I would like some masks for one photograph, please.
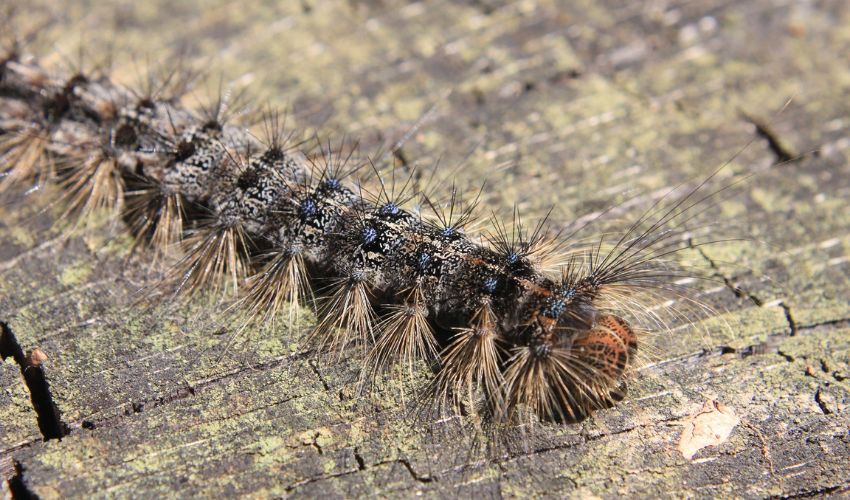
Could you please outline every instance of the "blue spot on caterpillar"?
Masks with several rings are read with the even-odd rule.
[[[361,234],[361,243],[363,246],[367,246],[373,243],[377,238],[377,231],[373,227],[369,226],[362,229]]]

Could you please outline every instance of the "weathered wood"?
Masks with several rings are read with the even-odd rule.
[[[32,492],[43,498],[63,496],[184,494],[321,495],[556,495],[793,496],[847,492],[850,463],[850,258],[850,197],[849,6],[841,0],[801,3],[767,1],[635,2],[486,2],[395,5],[391,2],[307,2],[251,7],[238,2],[101,2],[68,2],[43,36],[71,56],[82,32],[92,60],[115,45],[115,76],[132,82],[136,66],[127,49],[159,59],[163,49],[185,44],[191,57],[239,82],[250,82],[276,104],[292,104],[297,124],[363,136],[366,145],[400,139],[420,116],[428,117],[402,149],[406,158],[435,163],[462,183],[488,181],[483,206],[508,211],[514,202],[535,215],[557,202],[556,220],[568,220],[634,197],[635,213],[614,214],[626,221],[641,213],[664,188],[704,177],[735,155],[722,175],[754,171],[755,177],[698,218],[708,224],[719,222],[717,235],[747,237],[711,245],[681,257],[714,269],[719,283],[706,283],[696,298],[717,311],[692,325],[652,339],[651,363],[631,386],[627,400],[583,423],[537,430],[527,444],[486,459],[448,429],[433,433],[405,417],[396,386],[365,399],[353,394],[357,359],[314,363],[297,346],[311,319],[291,333],[275,327],[246,333],[231,345],[227,341],[240,325],[217,306],[197,301],[184,305],[138,303],[137,289],[155,282],[145,256],[128,257],[130,242],[121,227],[99,227],[80,237],[61,239],[45,200],[21,199],[0,208],[0,320],[7,326],[0,377],[0,468],[11,480],[2,491]],[[683,431],[706,423],[705,402],[717,401],[740,419],[728,439],[685,459],[679,447]],[[42,380],[21,377],[22,356],[37,347],[47,354]],[[42,17],[45,11],[29,6],[23,16]],[[64,437],[42,441],[52,427]]]

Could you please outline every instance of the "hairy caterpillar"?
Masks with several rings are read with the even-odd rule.
[[[438,405],[458,412],[474,409],[499,422],[515,422],[525,409],[544,420],[575,421],[622,398],[624,385],[638,351],[639,321],[652,321],[652,313],[642,310],[668,290],[680,271],[666,268],[663,258],[688,246],[683,226],[671,223],[705,199],[695,188],[670,206],[654,206],[611,246],[570,251],[569,239],[548,238],[543,223],[527,229],[518,214],[509,225],[494,220],[494,231],[480,239],[466,235],[475,203],[465,203],[453,192],[447,204],[426,200],[434,213],[430,216],[411,210],[408,202],[420,196],[405,179],[383,181],[379,174],[370,186],[353,178],[363,165],[347,147],[320,147],[320,153],[299,151],[276,112],[268,112],[260,139],[226,120],[219,105],[200,115],[183,108],[176,97],[183,84],[169,81],[136,95],[104,78],[77,74],[66,80],[54,79],[35,64],[12,53],[2,59],[0,89],[2,188],[52,181],[59,187],[67,215],[82,219],[104,209],[127,221],[138,242],[161,254],[178,245],[183,251],[168,280],[180,294],[243,287],[243,305],[261,319],[273,319],[287,303],[316,303],[319,320],[307,341],[319,350],[339,352],[357,345],[365,351],[364,380],[373,380],[390,366],[426,362],[436,367],[428,393]]]

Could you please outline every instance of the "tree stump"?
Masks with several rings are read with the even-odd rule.
[[[681,258],[710,270],[714,280],[699,285],[694,297],[711,310],[684,309],[680,324],[646,342],[653,347],[623,402],[579,424],[541,426],[524,445],[493,453],[472,450],[473,438],[409,418],[400,381],[364,398],[355,392],[357,359],[317,359],[300,350],[298,340],[315,320],[307,313],[293,330],[271,326],[234,335],[241,325],[212,301],[147,300],[157,276],[147,256],[130,253],[131,241],[121,224],[103,224],[63,239],[60,231],[68,226],[45,196],[20,196],[0,208],[0,353],[0,482],[6,496],[60,497],[248,494],[258,497],[298,495],[487,496],[804,496],[846,493],[850,487],[850,208],[850,76],[850,5],[841,0],[810,2],[745,1],[575,2],[540,1],[411,3],[393,1],[277,2],[251,7],[238,2],[81,2],[21,6],[16,27],[41,26],[37,43],[28,48],[48,64],[76,58],[75,44],[82,39],[89,68],[111,52],[113,78],[132,84],[140,78],[142,62],[180,51],[186,62],[223,75],[225,89],[250,84],[256,100],[290,107],[293,125],[362,139],[364,146],[404,143],[396,154],[400,163],[440,164],[436,175],[463,185],[487,182],[480,204],[488,210],[509,215],[514,203],[533,218],[555,204],[554,229],[609,206],[635,207],[612,215],[626,226],[673,186],[703,180],[727,160],[717,182],[752,173],[754,177],[700,210],[698,220],[733,238],[698,248]],[[204,99],[202,84],[187,100]]]

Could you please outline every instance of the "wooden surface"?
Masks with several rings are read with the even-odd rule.
[[[3,495],[53,497],[249,494],[256,496],[458,495],[505,496],[528,494],[613,497],[638,495],[767,497],[847,494],[850,483],[850,178],[850,6],[842,0],[802,1],[515,2],[438,2],[403,5],[390,1],[307,1],[244,7],[241,2],[66,2],[64,7],[24,7],[19,27],[33,20],[52,19],[32,49],[60,68],[82,39],[91,60],[99,60],[111,46],[115,77],[131,83],[145,61],[182,48],[189,60],[280,105],[291,105],[297,125],[363,137],[365,145],[398,141],[423,114],[427,119],[403,146],[404,158],[439,167],[462,184],[488,183],[482,204],[488,211],[509,212],[514,203],[534,215],[557,203],[554,219],[565,222],[632,198],[635,212],[617,214],[612,224],[637,216],[668,186],[703,178],[755,138],[720,177],[756,173],[723,202],[702,210],[697,220],[736,238],[681,257],[712,272],[717,281],[697,285],[695,297],[715,312],[684,317],[669,333],[650,338],[649,360],[622,403],[580,424],[533,429],[524,446],[506,446],[499,453],[477,453],[472,438],[453,433],[450,421],[431,426],[406,418],[398,384],[364,398],[353,392],[358,359],[318,360],[298,350],[298,340],[313,321],[309,316],[295,332],[275,327],[249,331],[228,343],[239,326],[219,305],[197,301],[184,305],[139,303],[137,290],[156,281],[147,256],[129,256],[130,240],[120,226],[103,225],[63,240],[43,197],[16,198],[0,207],[0,319],[3,323],[0,371],[0,479]],[[728,432],[701,449],[696,435]],[[48,357],[37,367],[29,356],[36,347]]]

